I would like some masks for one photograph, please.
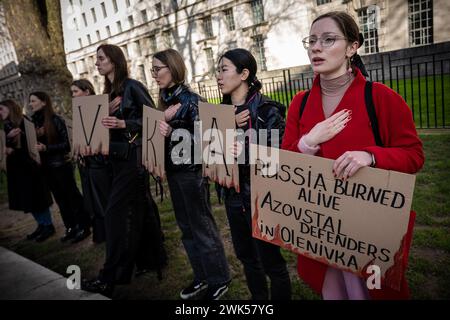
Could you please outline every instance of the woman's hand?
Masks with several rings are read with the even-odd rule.
[[[173,119],[178,110],[181,106],[181,105],[179,102],[178,104],[170,106],[169,108],[164,111],[165,121],[168,122]]]
[[[46,145],[43,144],[38,142],[36,145],[36,148],[38,152],[43,152],[47,150],[47,149]]]
[[[351,110],[342,110],[325,120],[315,125],[311,131],[305,136],[305,143],[309,146],[314,147],[331,139],[344,129],[347,124],[351,119]]]
[[[370,153],[363,151],[348,151],[335,160],[333,167],[333,171],[336,178],[341,178],[345,180],[352,176],[361,168],[366,166],[370,166],[372,163],[372,156]]]
[[[13,129],[8,133],[7,138],[11,139],[15,138],[20,134],[21,130],[20,128],[15,128]]]
[[[235,158],[238,158],[240,155],[243,149],[243,143],[237,141],[229,147],[230,154]]]
[[[117,111],[120,106],[121,100],[123,99],[119,96],[117,97],[109,103],[109,113],[110,115]]]
[[[12,148],[7,147],[6,149],[5,147],[5,153],[7,156],[11,155],[14,151],[14,149]]]
[[[104,117],[102,120],[102,125],[108,129],[122,129],[126,128],[126,125],[125,120],[118,119],[117,117],[113,116],[107,116],[109,117]]]
[[[168,122],[162,121],[160,119],[159,124],[159,129],[161,134],[165,137],[169,137],[172,131],[172,127],[168,124],[166,123]]]
[[[235,119],[236,123],[239,128],[244,127],[245,127],[250,117],[250,113],[248,109],[247,109],[235,115]],[[236,106],[235,109],[236,111]]]

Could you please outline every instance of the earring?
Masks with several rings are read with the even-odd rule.
[[[353,72],[351,64],[351,59],[352,58],[348,57],[347,64],[347,71],[349,74]]]

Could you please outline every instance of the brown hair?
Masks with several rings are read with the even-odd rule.
[[[89,95],[96,95],[95,90],[92,84],[89,80],[85,79],[80,79],[72,82],[71,86],[75,86],[79,88],[80,90],[89,92]]]
[[[44,128],[47,139],[49,143],[55,143],[56,141],[57,134],[56,133],[56,129],[53,122],[53,117],[55,114],[52,104],[50,96],[46,93],[45,92],[37,91],[38,92],[34,92],[30,93],[29,97],[33,96],[32,95],[36,97],[40,100],[45,103],[42,110],[43,110],[44,116]]]
[[[363,44],[364,40],[363,35],[359,32],[359,28],[357,24],[351,15],[343,11],[333,11],[321,15],[315,19],[312,23],[313,24],[318,21],[325,18],[329,18],[333,19],[344,36],[347,40],[349,44],[356,42],[358,42],[358,49]],[[358,67],[365,76],[367,76],[367,72],[363,63],[359,55],[356,52],[350,59],[352,65]]]
[[[97,52],[101,49],[109,59],[114,66],[114,79],[112,83],[105,74],[105,82],[104,89],[103,93],[109,94],[114,93],[118,95],[122,94],[123,89],[123,85],[125,81],[129,76],[126,59],[123,52],[121,48],[115,45],[107,44],[102,44],[97,48]]]
[[[1,104],[9,109],[9,119],[15,128],[20,127],[23,117],[22,108],[14,101],[10,99],[0,102],[0,106]]]
[[[160,51],[154,54],[153,57],[159,60],[167,66],[170,72],[172,77],[172,81],[176,84],[184,84],[186,79],[187,68],[182,57],[179,52],[173,49],[165,49],[167,50]],[[164,109],[167,107],[163,101],[161,97],[161,89],[160,92],[160,96],[158,104],[159,107]]]

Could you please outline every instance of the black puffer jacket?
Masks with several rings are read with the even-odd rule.
[[[190,171],[201,170],[202,164],[194,164],[194,143],[200,143],[200,141],[195,141],[194,136],[194,122],[199,120],[199,116],[198,105],[199,101],[207,101],[184,85],[178,85],[169,89],[161,91],[161,97],[167,106],[175,105],[180,103],[181,105],[174,117],[168,123],[174,130],[179,129],[184,129],[188,130],[191,136],[191,151],[189,159],[184,163],[174,163],[171,156],[173,148],[180,142],[176,141],[171,141],[173,130],[170,136],[166,138],[166,155],[165,159],[166,171],[173,171],[188,170]]]
[[[120,142],[128,142],[134,135],[138,134],[137,138],[133,141],[137,145],[142,145],[142,129],[143,105],[150,107],[155,108],[155,105],[145,86],[139,81],[132,79],[126,79],[123,85],[123,91],[120,95],[122,98],[120,106],[113,115],[120,119],[126,120],[126,129],[118,129],[110,130],[110,137],[111,141]],[[111,101],[118,95],[112,94],[110,99]]]
[[[47,135],[44,134],[43,136],[37,137],[38,142],[46,145],[46,151],[40,152],[41,160],[43,165],[49,167],[60,167],[70,162],[70,144],[67,127],[63,118],[55,114],[52,117],[52,121],[55,129],[56,135],[56,141],[49,143]],[[41,109],[33,114],[32,119],[37,129],[44,126],[44,114]]]

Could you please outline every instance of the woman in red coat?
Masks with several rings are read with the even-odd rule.
[[[377,145],[365,105],[365,88],[366,80],[361,72],[366,70],[356,52],[363,42],[357,25],[351,16],[344,12],[331,12],[318,17],[312,24],[309,37],[302,40],[307,51],[316,77],[301,116],[300,107],[306,92],[300,92],[295,96],[290,105],[282,149],[334,159],[333,171],[336,178],[347,179],[357,172],[361,167],[367,166],[413,174],[420,170],[424,162],[422,144],[417,134],[410,109],[400,95],[382,84],[374,82],[372,91],[380,135],[383,146]],[[402,282],[401,290],[397,291],[382,285],[381,289],[368,290],[364,280],[351,273],[339,270],[300,255],[298,259],[298,272],[301,278],[326,299],[404,299],[409,297],[408,287],[405,278]],[[406,251],[410,246],[415,215],[412,211],[405,246]],[[406,268],[408,257],[405,253],[402,267]]]

